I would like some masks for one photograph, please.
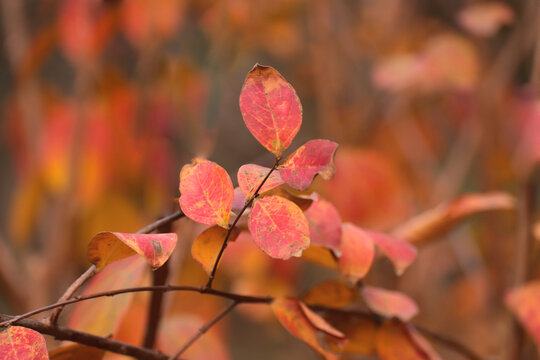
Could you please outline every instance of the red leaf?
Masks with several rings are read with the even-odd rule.
[[[175,247],[177,242],[177,236],[175,233],[155,234],[133,234],[114,232],[102,232],[94,236],[89,243],[87,250],[87,256],[89,261],[94,264],[99,270],[110,263],[135,254],[141,255],[155,269],[160,267],[167,261]]]
[[[213,268],[219,252],[222,246],[228,230],[217,226],[213,226],[202,232],[193,242],[191,252],[194,259],[201,264],[206,272],[210,274]],[[236,226],[232,231],[228,241],[234,241],[240,232]]]
[[[278,157],[282,155],[283,151],[289,146],[301,126],[302,118],[302,107],[294,89],[275,69],[257,64],[247,75],[240,97],[240,109],[245,123],[252,135],[267,149]]]
[[[238,212],[244,207],[246,200],[244,195],[239,186],[234,189],[233,201],[232,206],[232,211],[236,213],[237,212]]]
[[[395,271],[397,275],[402,275],[406,268],[416,259],[417,251],[415,247],[409,243],[382,233],[368,231],[367,233],[370,235],[375,243],[384,254],[390,259],[394,266]]]
[[[367,306],[376,313],[388,317],[395,317],[405,321],[407,321],[414,317],[418,312],[418,308],[415,302],[403,293],[370,286],[363,286],[362,293]]]
[[[248,226],[256,244],[266,253],[271,257],[285,260],[293,256],[300,256],[302,251],[309,246],[309,225],[302,211],[297,205],[290,201],[278,196],[269,196],[256,201],[249,218]]]
[[[307,189],[310,185],[315,175],[319,174],[323,179],[327,180],[331,179],[335,172],[335,168],[333,162],[333,158],[338,145],[337,143],[327,140],[319,139],[317,140],[311,140],[299,148],[287,158],[286,162],[280,167],[280,172],[281,176],[286,183],[295,189],[302,191]]]
[[[2,360],[48,360],[49,358],[46,346],[45,340],[41,334],[33,330],[27,328],[16,326],[12,326],[0,332],[0,353]]]
[[[195,221],[207,225],[218,225],[227,229],[234,196],[234,189],[230,178],[225,170],[214,162],[209,161],[196,158],[189,164],[183,167],[180,174],[180,191],[181,195],[179,200],[180,206],[185,215]]]
[[[349,223],[342,224],[342,234],[341,255],[338,260],[339,271],[348,278],[351,282],[355,282],[365,276],[369,270],[373,262],[374,256],[374,247],[372,239],[362,230],[354,225]]]
[[[428,342],[410,326],[397,320],[393,320],[384,323],[377,332],[376,341],[376,346],[378,354],[381,360],[441,360],[440,356],[436,353]]]
[[[317,329],[327,334],[337,338],[343,338],[345,337],[343,333],[333,327],[321,317],[314,312],[310,309],[302,302],[298,301],[300,308],[304,314],[313,326]]]
[[[309,223],[311,242],[314,245],[320,245],[331,249],[338,253],[340,252],[342,232],[341,225],[341,219],[337,210],[331,203],[323,199],[317,198],[308,209],[304,213]]]
[[[261,166],[253,164],[248,164],[240,167],[237,174],[239,186],[246,198],[251,197],[271,169]],[[278,171],[274,171],[268,178],[262,187],[260,188],[259,193],[261,194],[284,183]]]
[[[506,305],[509,307],[529,333],[536,343],[539,348],[540,346],[540,281],[535,281],[512,290],[506,294],[505,301]]]
[[[302,303],[295,299],[289,298],[277,298],[272,302],[271,307],[276,317],[280,322],[290,333],[303,341],[328,360],[337,360],[339,357],[323,347],[323,343],[317,336],[318,331],[330,332],[343,337],[342,333],[334,328],[323,319],[309,310],[310,316],[308,317],[302,307]]]

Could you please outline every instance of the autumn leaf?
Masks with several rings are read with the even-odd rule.
[[[479,37],[489,37],[495,34],[502,26],[511,24],[516,19],[512,10],[507,4],[501,2],[482,2],[478,3],[473,3],[459,12],[457,16],[458,23],[464,28],[472,34]]]
[[[248,74],[244,83],[239,100],[241,112],[245,123],[252,135],[267,149],[277,157],[281,156],[284,150],[288,147],[299,130],[302,122],[302,107],[294,89],[274,68],[256,64]]]
[[[137,254],[141,255],[154,269],[161,267],[167,261],[175,247],[177,242],[177,236],[175,233],[155,234],[133,234],[114,232],[102,232],[94,236],[89,243],[87,250],[87,256],[89,261],[95,265],[100,270],[108,264],[115,261]]]
[[[377,352],[381,360],[442,360],[439,355],[435,352],[431,346],[412,326],[405,324],[398,320],[390,320],[382,324],[377,331],[376,340],[376,346]]]
[[[319,174],[323,179],[327,180],[331,179],[335,172],[335,168],[333,162],[333,158],[338,144],[329,140],[319,139],[317,140],[311,140],[304,144],[288,157],[284,164],[280,166],[279,170],[281,176],[286,183],[293,188],[300,191],[306,190],[311,184],[315,175]]]
[[[332,345],[335,343],[332,341],[328,342],[330,348],[343,354],[366,355],[371,355],[375,353],[375,348],[376,336],[378,324],[374,319],[369,317],[351,316],[350,314],[342,313],[328,313],[325,317],[332,325],[343,333],[347,339],[345,346],[341,349]]]
[[[375,255],[373,241],[367,233],[354,225],[349,223],[342,224],[342,234],[341,255],[338,260],[339,271],[348,278],[349,281],[354,282],[364,277],[371,267]]]
[[[508,308],[513,312],[520,322],[529,333],[536,343],[539,348],[540,346],[540,281],[535,281],[509,291],[506,295],[505,302]]]
[[[248,226],[256,244],[266,253],[271,257],[285,260],[293,256],[300,256],[303,250],[309,246],[309,225],[302,211],[297,205],[290,201],[278,196],[269,196],[256,201],[249,218]]]
[[[324,281],[312,287],[302,295],[302,301],[307,304],[312,305],[321,305],[340,308],[347,306],[354,302],[357,297],[357,290],[342,280],[338,279]]]
[[[84,345],[76,343],[62,346],[53,350],[49,352],[49,356],[50,360],[99,360],[103,358],[105,354],[105,350],[94,347]]]
[[[408,321],[419,313],[418,307],[415,302],[406,295],[402,293],[371,286],[363,286],[362,290],[362,294],[367,306],[374,312],[385,317],[395,317],[404,321]]]
[[[379,232],[367,231],[367,233],[373,240],[379,249],[389,258],[393,265],[397,275],[402,275],[406,268],[416,259],[417,251],[415,247],[407,242],[398,239]]]
[[[239,168],[237,177],[239,186],[246,198],[250,198],[270,171],[272,169],[254,164],[246,164]],[[284,183],[278,171],[273,171],[259,190],[260,195],[261,194]]]
[[[2,360],[44,360],[49,359],[45,340],[41,334],[33,330],[23,327],[15,326],[11,326],[0,332],[0,353]]]
[[[411,219],[394,230],[391,235],[414,244],[420,244],[428,241],[435,237],[443,234],[457,225],[462,221],[473,215],[486,212],[497,211],[507,211],[515,209],[515,198],[508,194],[500,192],[494,192],[490,193],[465,195],[448,204],[442,204]]]
[[[335,251],[336,253],[340,253],[342,232],[341,225],[341,219],[337,210],[331,203],[318,197],[304,213],[309,224],[311,244],[324,246]]]
[[[337,340],[343,340],[344,336],[341,332],[329,324],[322,318],[310,310],[298,300],[291,298],[277,298],[272,302],[271,307],[276,317],[279,321],[290,333],[303,341],[328,360],[337,360],[338,356],[324,347],[324,342],[319,339],[317,335],[319,331],[329,334]]]
[[[304,260],[309,261],[318,265],[331,269],[338,269],[338,264],[335,256],[331,250],[325,247],[314,245],[310,245],[307,249],[303,251],[301,258]]]
[[[197,222],[207,225],[218,225],[224,228],[228,228],[228,223],[234,197],[234,189],[230,178],[225,170],[215,163],[210,161],[196,158],[192,162],[192,164],[188,164],[183,167],[180,174],[180,191],[181,195],[179,201],[182,211],[191,219]]]
[[[220,250],[223,244],[228,231],[218,226],[213,226],[202,232],[193,242],[191,252],[194,259],[201,264],[205,271],[209,274],[211,273]],[[235,227],[231,232],[228,241],[234,241],[241,231]]]

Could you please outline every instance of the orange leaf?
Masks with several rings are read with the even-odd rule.
[[[350,282],[355,282],[365,276],[371,267],[374,257],[374,247],[372,239],[362,230],[354,225],[349,223],[342,224],[342,238],[341,251],[342,253],[338,260],[338,265],[340,272],[348,278]]]
[[[308,317],[303,309],[300,301],[292,298],[277,298],[272,302],[271,307],[276,317],[280,322],[290,333],[303,341],[324,357],[326,359],[331,360],[338,359],[337,355],[324,348],[322,343],[316,335],[323,328],[325,333],[329,331],[337,335],[338,333],[343,338],[343,334],[334,328],[323,319],[316,314],[310,311],[310,316]]]
[[[288,157],[284,164],[280,168],[280,175],[286,183],[295,189],[302,191],[307,189],[311,184],[314,178],[318,173],[325,180],[331,179],[335,172],[335,168],[333,162],[333,158],[338,145],[337,143],[328,140],[320,139],[315,140],[311,140],[304,144]]]
[[[183,167],[180,174],[180,191],[181,195],[179,201],[182,211],[191,219],[197,222],[207,225],[218,225],[227,229],[234,196],[234,189],[230,178],[225,170],[214,162],[209,161],[196,158],[189,164]]]
[[[330,269],[337,269],[338,265],[336,259],[331,250],[325,247],[314,245],[312,245],[303,251],[301,258],[308,261],[312,262],[318,265],[326,267]]]
[[[317,198],[304,213],[307,219],[309,224],[311,243],[315,245],[320,245],[331,249],[338,253],[340,252],[342,232],[341,225],[341,219],[337,210],[331,203],[323,199]]]
[[[212,270],[218,254],[222,246],[228,230],[222,228],[218,226],[213,226],[202,232],[193,242],[191,252],[194,259],[201,264],[206,272],[210,274]],[[234,241],[241,231],[235,227],[232,231],[228,241]]]
[[[33,330],[27,328],[16,326],[12,326],[0,332],[0,353],[2,360],[44,360],[49,358],[46,346],[45,340],[41,334]]]
[[[102,359],[105,354],[105,350],[89,346],[87,346],[80,344],[74,343],[64,346],[60,347],[49,352],[50,360],[98,360]]]
[[[449,204],[442,204],[411,219],[394,230],[392,234],[396,237],[415,244],[423,243],[443,234],[455,226],[461,221],[475,214],[492,211],[511,210],[515,210],[515,198],[508,194],[500,192],[492,192],[494,193],[476,194],[465,195]]]
[[[419,334],[412,327],[397,320],[384,322],[377,332],[376,341],[376,346],[378,354],[381,360],[441,360],[440,356],[434,351],[429,343]]]
[[[241,112],[245,123],[252,135],[267,149],[278,157],[282,155],[283,151],[289,146],[301,126],[302,118],[302,107],[294,88],[273,68],[256,64],[246,77],[239,100]]]
[[[357,292],[356,289],[350,287],[345,281],[336,279],[337,280],[328,280],[320,283],[314,286],[304,293],[302,297],[303,302],[314,305],[321,305],[333,307],[343,307],[349,305],[354,302],[357,296]]]
[[[278,196],[269,196],[256,201],[249,218],[248,226],[256,244],[266,253],[271,257],[285,260],[293,256],[300,256],[303,250],[309,246],[309,225],[302,211],[297,205],[290,201]]]
[[[371,286],[363,286],[362,293],[367,306],[375,313],[388,317],[396,317],[404,321],[408,321],[418,313],[418,308],[415,302],[403,293],[388,290]]]
[[[506,294],[505,301],[506,305],[509,307],[532,337],[539,348],[540,346],[540,281],[535,281],[512,290]]]
[[[177,236],[175,233],[155,234],[133,234],[114,232],[101,232],[94,236],[89,243],[87,250],[87,255],[89,262],[95,264],[99,271],[108,264],[132,255],[138,254],[145,258],[148,263],[155,269],[160,267],[167,261],[175,247],[177,242]]]
[[[343,333],[333,327],[321,317],[314,312],[310,309],[302,302],[298,301],[300,308],[304,314],[313,326],[317,329],[327,334],[337,338],[343,338],[345,337]]]
[[[393,263],[395,271],[397,275],[402,275],[406,268],[416,259],[417,251],[415,247],[409,243],[382,233],[367,231],[368,235],[370,235],[377,246],[390,260]]]
[[[335,348],[343,354],[371,355],[375,353],[375,343],[377,328],[378,325],[374,319],[367,317],[352,316],[344,313],[333,313],[327,315],[325,318],[331,322],[336,328],[345,334],[347,341],[343,349]],[[332,345],[331,341],[328,345]]]
[[[261,166],[253,164],[246,164],[239,168],[237,177],[239,186],[246,198],[251,197],[271,169]],[[278,171],[274,171],[268,178],[262,187],[260,188],[259,193],[263,193],[284,183]]]

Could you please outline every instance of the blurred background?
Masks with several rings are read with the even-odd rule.
[[[245,76],[256,62],[274,67],[295,87],[304,109],[303,125],[290,150],[313,138],[328,138],[341,144],[336,157],[337,174],[331,182],[317,179],[313,188],[335,204],[343,219],[367,228],[388,231],[421,212],[468,192],[506,191],[516,196],[540,152],[540,109],[536,101],[534,49],[538,31],[536,1],[395,0],[359,1],[289,0],[260,1],[224,0],[64,0],[0,0],[0,169],[0,313],[20,313],[55,301],[75,278],[89,266],[85,246],[98,231],[133,232],[177,208],[179,170],[195,156],[210,158],[226,168],[236,185],[236,170],[245,162],[271,166],[273,159],[248,131],[239,112],[238,99]],[[377,263],[365,282],[404,291],[417,301],[421,310],[416,322],[461,341],[489,359],[502,359],[507,355],[510,317],[501,300],[512,283],[516,233],[515,213],[499,212],[481,216],[422,246],[417,260],[402,278],[395,278],[388,262]],[[299,294],[322,279],[335,278],[337,274],[299,261],[272,261],[250,243],[240,240],[228,249],[216,286],[256,294]],[[189,358],[276,359],[316,358],[309,348],[292,338],[260,307],[241,308],[207,336],[216,354],[201,352]],[[176,294],[168,297],[167,314],[179,320],[165,324],[186,337],[224,306],[219,300]],[[190,257],[190,242],[203,229],[184,219],[175,224],[180,244],[171,261],[170,283],[202,285],[207,276]],[[108,329],[95,332],[137,342],[133,314],[144,313],[146,296],[137,296],[105,320]],[[145,283],[147,276],[125,279],[114,286]],[[440,350],[446,359],[456,356]]]

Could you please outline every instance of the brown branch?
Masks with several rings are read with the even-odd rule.
[[[241,217],[247,208],[253,203],[254,199],[258,197],[259,192],[262,187],[274,170],[278,167],[281,158],[276,158],[275,163],[269,171],[256,189],[252,196],[246,201],[243,207],[232,224],[229,228],[215,262],[205,288],[211,289],[213,280],[214,280],[218,265],[223,254],[227,246],[229,238],[233,230]]]
[[[232,303],[220,313],[207,323],[200,328],[197,333],[193,335],[190,339],[188,339],[180,349],[173,355],[168,360],[176,360],[182,354],[197,340],[213,326],[235,308],[239,304],[236,301]]]
[[[30,319],[22,319],[14,322],[14,325],[25,327],[36,331],[42,334],[50,335],[59,340],[66,340],[102,349],[116,353],[131,356],[138,359],[151,360],[167,360],[168,356],[159,351],[147,349],[105,337],[102,337],[60,326],[54,326]],[[12,316],[0,314],[0,321],[5,322],[10,322],[13,318]]]
[[[59,299],[57,303],[63,302],[71,298],[76,291],[88,280],[96,274],[96,266],[92,265],[78,278],[73,282]],[[176,212],[159,219],[137,231],[136,233],[141,234],[151,233],[160,227],[168,225],[177,220],[185,216],[181,210],[176,211]],[[56,325],[63,307],[58,307],[51,314],[48,320],[51,325]]]
[[[221,291],[204,287],[163,285],[161,286],[153,286],[129,288],[103,292],[86,296],[82,296],[59,303],[49,305],[25,314],[17,316],[0,315],[0,327],[14,324],[21,326],[25,326],[24,320],[29,317],[54,308],[92,299],[111,296],[128,293],[155,291],[165,292],[174,291],[186,291],[212,295],[233,300],[236,305],[244,303],[257,304],[269,304],[274,301],[274,297],[264,296],[260,296],[242,295],[230,292]],[[465,358],[471,360],[481,360],[481,357],[477,355],[471,350],[459,343],[427,329],[413,324],[412,325],[419,331],[439,342],[449,348],[459,353]],[[341,309],[318,305],[310,305],[311,310],[347,314],[353,316],[359,316],[373,319],[381,322],[384,318],[374,313],[355,310]],[[69,341],[80,342],[76,340],[68,338]],[[81,343],[88,345],[87,343],[79,342]]]

